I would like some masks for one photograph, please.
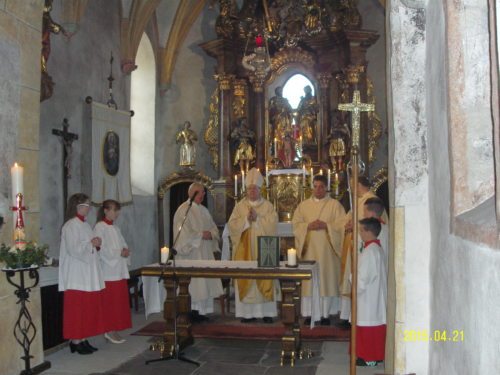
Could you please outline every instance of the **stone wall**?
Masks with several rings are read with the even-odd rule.
[[[25,167],[24,191],[29,211],[25,216],[26,231],[28,239],[39,240],[39,215],[40,209],[38,187],[39,141],[40,54],[43,0],[28,0],[24,1],[6,0],[0,2],[0,52],[2,59],[0,66],[0,100],[2,108],[0,116],[0,194],[11,197],[10,168],[15,160]],[[5,375],[18,374],[25,364],[20,358],[23,354],[21,348],[15,340],[12,333],[19,309],[13,288],[7,282],[3,271],[0,275],[0,334],[0,373]],[[42,340],[40,316],[40,297],[39,288],[34,288],[31,293],[28,307],[37,328],[37,334],[31,348],[31,352],[34,356],[31,362],[32,367],[43,362]],[[6,219],[6,224],[0,231],[0,242],[11,243],[12,221],[10,215]]]

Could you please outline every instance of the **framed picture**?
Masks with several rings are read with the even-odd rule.
[[[279,267],[280,255],[280,238],[277,236],[258,236],[258,267],[268,267],[272,268],[275,267]]]

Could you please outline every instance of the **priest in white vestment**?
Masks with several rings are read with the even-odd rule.
[[[228,222],[229,231],[233,247],[233,260],[257,260],[258,252],[258,236],[276,236],[278,217],[271,203],[261,197],[260,190],[263,183],[263,177],[257,169],[253,168],[247,173],[246,186],[247,196],[236,205]],[[262,317],[266,323],[272,323],[277,314],[276,298],[279,293],[279,285],[277,280],[251,280],[241,279],[235,281],[235,315],[242,318],[242,322],[248,323]]]
[[[174,216],[174,238],[176,236],[185,216],[186,220],[180,232],[175,248],[178,252],[177,259],[203,260],[214,261],[214,252],[219,251],[219,231],[210,214],[206,207],[201,204],[203,200],[205,193],[203,185],[196,183],[190,185],[188,192],[189,199],[180,205]],[[189,286],[189,290],[191,297],[191,307],[194,312],[194,317],[214,312],[214,298],[219,297],[223,294],[222,284],[220,279],[192,278]],[[203,318],[199,320],[207,320]]]
[[[295,242],[298,254],[301,260],[314,260],[318,263],[320,278],[321,324],[326,325],[330,323],[329,316],[338,313],[340,306],[339,290],[340,272],[340,259],[343,229],[341,224],[345,214],[343,206],[336,200],[327,195],[327,177],[318,175],[313,178],[313,196],[299,204],[293,216],[293,229],[295,237]],[[304,281],[302,285],[302,315],[310,317],[311,313],[311,291],[312,285],[310,281]]]

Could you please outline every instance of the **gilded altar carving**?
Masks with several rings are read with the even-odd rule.
[[[375,192],[379,189],[382,184],[388,180],[388,168],[384,167],[378,170],[375,174],[371,180],[372,180],[372,185],[371,190]]]
[[[314,56],[310,53],[300,48],[296,47],[294,48],[288,48],[278,51],[271,59],[271,75],[268,81],[273,81],[277,77],[281,75],[285,70],[291,66],[302,66],[306,71],[313,72],[314,70],[315,60]]]
[[[354,84],[358,84],[362,73],[365,71],[365,67],[361,65],[349,65],[348,67],[344,69],[344,71],[348,83],[354,85]]]
[[[178,172],[175,172],[166,177],[160,184],[158,190],[158,198],[163,199],[167,191],[171,189],[175,184],[190,182],[188,183],[197,182],[203,185],[209,192],[213,192],[213,183],[212,179],[201,172],[198,172],[193,169],[186,168]]]
[[[243,78],[239,80],[235,80],[233,86],[233,100],[232,104],[233,118],[238,119],[246,117],[246,110],[247,112],[246,105],[247,101],[246,94],[246,82]]]
[[[271,184],[272,188],[271,193],[272,201],[279,216],[279,222],[289,222],[292,220],[293,214],[298,205],[302,200],[303,194],[302,175],[289,174],[277,175],[271,176]]]
[[[219,15],[216,20],[215,27],[216,33],[219,38],[228,38],[234,34],[236,21],[235,14],[236,12],[234,8],[235,5],[233,0],[220,0],[219,3],[220,8]]]
[[[217,74],[213,77],[218,81],[220,89],[221,90],[230,90],[232,81],[234,80],[235,76],[236,75],[228,74]]]
[[[204,135],[204,140],[208,147],[211,160],[212,167],[216,170],[219,164],[219,160],[218,147],[219,143],[218,139],[219,121],[219,95],[220,91],[217,86],[212,95],[210,100],[209,111],[210,112],[209,119]]]
[[[368,164],[372,164],[376,157],[376,151],[378,147],[380,139],[382,135],[382,126],[381,121],[375,110],[372,112],[368,112],[368,130],[369,128],[368,137]],[[368,77],[367,80],[367,102],[372,104],[376,107],[376,100],[373,83]]]
[[[318,83],[319,81],[320,88],[324,89],[328,89],[329,87],[330,82],[332,78],[332,74],[330,73],[324,72],[317,74]]]

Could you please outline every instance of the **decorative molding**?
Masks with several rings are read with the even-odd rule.
[[[166,86],[170,85],[177,57],[181,47],[190,29],[198,17],[205,5],[206,0],[182,0],[180,2],[170,30],[169,36],[161,57],[160,85]]]
[[[208,189],[209,191],[213,191],[213,183],[211,178],[202,173],[190,168],[186,168],[177,172],[173,172],[162,181],[158,188],[158,198],[163,199],[167,191],[173,186],[180,183],[191,182],[198,182]]]
[[[347,68],[343,69],[347,79],[347,82],[352,85],[358,84],[360,79],[361,74],[365,72],[365,67],[362,65],[349,65]]]
[[[212,167],[217,170],[219,163],[219,156],[218,152],[219,142],[219,124],[220,120],[219,111],[219,94],[220,92],[219,87],[216,87],[211,97],[209,108],[210,114],[208,123],[206,129],[204,133],[204,140],[208,147],[211,160]]]
[[[218,81],[220,90],[226,91],[231,89],[231,85],[233,80],[235,79],[235,75],[231,74],[217,74],[213,76]]]
[[[122,59],[121,64],[121,68],[123,73],[128,74],[137,69],[137,65],[135,64],[135,60],[127,59]]]
[[[121,61],[135,61],[135,57],[138,49],[139,44],[146,27],[159,3],[160,3],[160,0],[148,0],[144,1],[138,0],[133,0],[128,16],[129,17],[122,16],[121,25]],[[122,63],[122,69],[124,66]]]
[[[324,89],[328,89],[330,82],[332,78],[333,77],[331,73],[325,72],[321,72],[323,73],[318,73],[317,78],[320,88]]]
[[[300,65],[305,68],[309,71],[313,71],[315,63],[315,57],[310,53],[298,47],[293,48],[289,48],[283,49],[278,52],[272,57],[271,62],[271,68],[272,72],[271,76],[275,77],[280,75],[291,65]]]

